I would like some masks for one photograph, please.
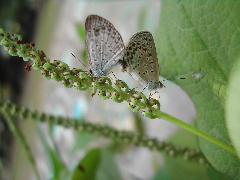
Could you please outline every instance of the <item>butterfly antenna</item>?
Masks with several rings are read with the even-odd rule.
[[[183,80],[187,79],[187,77],[183,75],[179,76],[178,76],[171,78],[166,78],[166,80],[164,79],[163,81],[169,80],[168,81],[180,80],[179,79]],[[164,87],[165,87],[165,86],[164,85]]]
[[[166,86],[160,81],[159,80],[160,86],[161,89],[162,87],[166,88]],[[165,81],[164,79],[163,81]]]
[[[143,89],[141,92],[142,94],[143,92],[148,86],[148,83]]]

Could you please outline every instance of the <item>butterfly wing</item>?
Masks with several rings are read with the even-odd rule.
[[[90,66],[94,76],[108,75],[107,74],[111,67],[115,65],[123,55],[124,53],[124,44],[121,36],[117,30],[115,28],[112,23],[111,23],[107,20],[97,15],[92,15],[88,16],[85,23],[86,35],[86,43],[89,55]]]
[[[154,82],[159,82],[159,67],[157,55],[154,41],[153,37],[151,33],[146,31],[136,33],[131,39],[125,51],[122,63],[123,67],[124,68],[128,68],[129,72],[135,74],[141,78],[145,83]]]

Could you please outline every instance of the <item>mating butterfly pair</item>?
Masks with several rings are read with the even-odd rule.
[[[93,76],[97,77],[106,76],[109,72],[112,67],[118,63],[122,65],[124,71],[127,71],[131,74],[137,75],[142,80],[140,81],[146,83],[149,90],[153,90],[159,88],[163,86],[159,79],[159,67],[155,45],[153,37],[151,33],[146,31],[139,32],[132,36],[126,48],[125,47],[122,38],[120,34],[110,22],[104,18],[97,15],[91,15],[87,17],[85,24],[85,28],[87,32],[86,42],[89,55],[89,62],[91,71]]]

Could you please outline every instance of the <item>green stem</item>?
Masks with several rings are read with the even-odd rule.
[[[111,139],[111,140],[120,144],[125,144],[134,145],[139,147],[143,147],[160,152],[164,152],[168,155],[172,157],[183,157],[183,159],[195,162],[202,164],[208,164],[208,162],[204,156],[201,152],[197,150],[184,147],[180,147],[166,142],[161,142],[154,138],[151,138],[145,135],[140,134],[129,131],[121,131],[105,125],[94,124],[87,122],[83,119],[79,120],[80,119],[71,119],[57,116],[53,116],[48,114],[37,112],[24,107],[15,105],[15,104],[8,102],[0,102],[0,114],[11,117],[12,116],[20,118],[18,119],[26,120],[28,119],[36,122],[40,122],[44,123],[57,125],[68,128],[74,129],[75,131],[84,132],[88,133],[93,134]]]
[[[197,129],[181,120],[174,117],[166,113],[162,112],[158,112],[157,115],[165,120],[170,122],[193,134],[211,143],[216,145],[216,146],[220,147],[230,153],[236,156],[237,156],[236,152],[233,147],[229,145],[224,143],[216,138],[213,137],[205,133],[204,132]]]

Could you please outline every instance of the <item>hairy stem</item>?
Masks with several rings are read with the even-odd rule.
[[[207,164],[208,162],[200,151],[188,148],[178,147],[169,143],[163,142],[159,142],[156,138],[151,138],[141,134],[128,131],[121,131],[105,125],[100,125],[87,122],[79,121],[79,119],[75,119],[65,118],[57,116],[48,115],[44,113],[40,113],[36,111],[32,111],[26,108],[20,106],[16,106],[16,105],[9,102],[0,102],[0,114],[6,114],[9,116],[13,115],[21,119],[30,119],[38,122],[42,122],[49,123],[62,126],[67,128],[71,128],[77,131],[87,132],[93,134],[99,135],[112,140],[119,143],[133,145],[141,147],[145,147],[151,150],[162,152],[170,156],[177,157],[182,157],[186,160],[197,162],[203,164],[203,163]]]

